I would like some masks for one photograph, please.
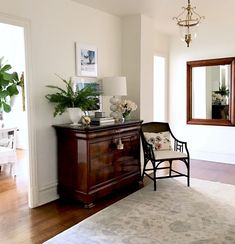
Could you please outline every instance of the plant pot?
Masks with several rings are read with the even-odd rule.
[[[129,114],[131,113],[127,114],[124,116],[123,117],[125,122],[131,120],[131,115]]]
[[[70,120],[73,122],[72,125],[78,125],[78,122],[80,122],[82,115],[82,110],[80,108],[76,107],[71,107],[73,108],[67,108],[67,110],[69,114]]]

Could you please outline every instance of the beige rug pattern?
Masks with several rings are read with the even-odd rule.
[[[128,244],[235,244],[235,186],[214,182],[192,179],[190,189],[186,185],[186,180],[164,179],[157,182],[157,191],[153,192],[153,184],[150,184],[138,191],[88,218],[76,225],[44,243],[51,244]]]

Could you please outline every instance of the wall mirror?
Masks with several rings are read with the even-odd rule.
[[[204,60],[190,61],[187,62],[187,124],[212,125],[220,125],[235,126],[235,107],[234,102],[235,90],[235,57],[230,57],[228,58],[224,58]]]

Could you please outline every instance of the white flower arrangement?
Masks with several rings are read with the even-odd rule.
[[[123,100],[119,102],[118,105],[118,111],[122,113],[123,118],[127,117],[131,112],[136,110],[137,108],[136,102],[135,104],[133,101],[129,100]]]
[[[218,93],[213,92],[212,95],[212,103],[213,105],[226,104],[226,96],[224,96]]]
[[[218,94],[213,92],[212,95],[212,100],[213,104],[219,104],[221,102],[222,98],[221,94]]]

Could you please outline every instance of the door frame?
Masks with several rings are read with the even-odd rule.
[[[38,182],[37,171],[36,148],[36,135],[35,124],[35,116],[33,116],[33,112],[32,107],[33,107],[32,100],[33,102],[32,83],[32,64],[31,41],[31,27],[30,20],[2,13],[0,13],[0,22],[3,23],[18,26],[24,28],[25,59],[25,78],[26,82],[25,87],[25,92],[27,111],[28,140],[28,152],[27,159],[29,176],[28,181],[28,205],[31,209],[37,206],[39,201],[38,196]]]

